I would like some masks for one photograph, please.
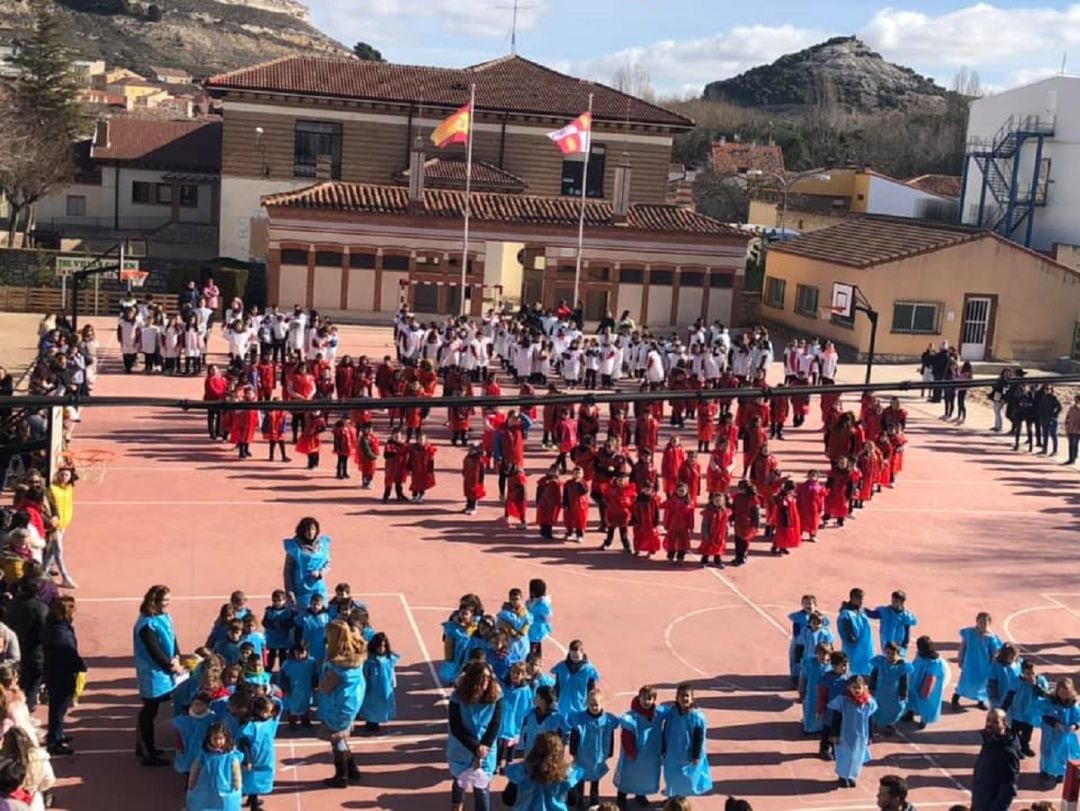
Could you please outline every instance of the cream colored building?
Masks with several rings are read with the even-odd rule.
[[[939,345],[942,340],[960,347],[962,358],[973,361],[992,360],[1050,361],[1077,353],[1074,345],[1080,320],[1080,271],[988,232],[967,227],[899,218],[861,215],[828,229],[817,231],[772,246],[768,252],[762,302],[762,317],[797,331],[853,347],[862,355],[868,351],[871,327],[865,314],[856,312],[851,322],[829,314],[833,282],[853,284],[879,314],[876,352],[882,357],[917,358],[929,344]]]
[[[831,227],[850,214],[872,214],[913,218],[933,216],[936,211],[950,211],[957,205],[953,198],[929,192],[868,168],[833,167],[810,173],[793,183],[789,188],[785,228],[805,232]],[[753,190],[748,223],[769,228],[779,227],[781,223],[783,194],[776,182],[768,177],[761,177]]]

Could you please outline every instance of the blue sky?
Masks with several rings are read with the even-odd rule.
[[[729,77],[753,66],[836,35],[858,35],[888,59],[909,66],[948,85],[961,66],[976,70],[985,86],[993,91],[1058,73],[1064,52],[1080,73],[1080,3],[1044,3],[1029,5],[946,0],[898,0],[894,6],[861,0],[802,1],[776,0],[762,4],[685,0],[521,0],[517,52],[558,69],[606,82],[622,66],[640,66],[661,94],[680,95],[696,92],[709,80]],[[311,9],[313,22],[331,36],[350,45],[361,39],[375,45],[390,61],[460,67],[508,53],[512,0],[304,0]]]

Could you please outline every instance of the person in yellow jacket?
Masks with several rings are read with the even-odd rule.
[[[50,489],[50,493],[55,510],[56,527],[50,538],[44,554],[43,564],[47,572],[54,563],[62,578],[61,588],[77,589],[77,584],[71,577],[63,559],[63,547],[64,537],[73,517],[74,501],[74,485],[73,470],[68,467],[62,467],[57,471]]]

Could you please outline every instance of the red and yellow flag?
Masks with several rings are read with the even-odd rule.
[[[468,140],[472,111],[470,104],[466,104],[441,122],[431,135],[431,139],[437,148],[442,148],[454,144],[465,144]]]
[[[572,154],[587,153],[590,147],[591,137],[591,114],[587,112],[582,114],[564,127],[556,131],[548,133],[548,137],[553,141],[563,154]]]

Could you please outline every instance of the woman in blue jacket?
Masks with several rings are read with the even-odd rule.
[[[136,753],[147,767],[168,765],[168,760],[163,757],[155,742],[155,722],[159,707],[170,699],[178,675],[185,673],[179,659],[179,648],[171,618],[167,612],[170,601],[169,588],[164,585],[154,585],[145,594],[133,632],[134,657],[139,694],[142,701],[142,708],[139,714]]]
[[[321,534],[319,522],[314,518],[305,516],[297,525],[294,537],[285,539],[283,545],[286,556],[284,568],[284,585],[290,604],[297,605],[302,609],[306,609],[313,594],[321,594],[324,605],[328,600],[328,591],[324,576],[330,565],[331,538]]]
[[[469,777],[479,777],[484,785],[472,781],[475,811],[490,811],[489,783],[495,772],[497,753],[497,740],[501,719],[500,687],[490,667],[485,662],[473,662],[464,669],[449,703],[449,731],[447,745],[447,760],[453,780],[451,798],[453,808],[461,810],[465,791],[463,784],[470,784]]]

